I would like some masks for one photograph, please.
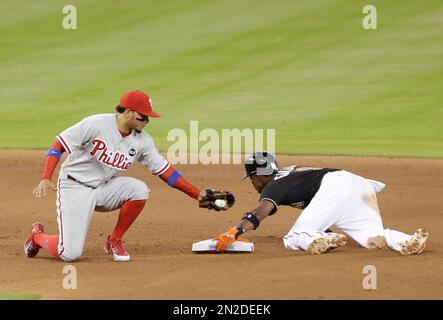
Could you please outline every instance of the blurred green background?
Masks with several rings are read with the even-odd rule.
[[[119,1],[101,0],[67,1],[51,0],[29,1],[1,0],[0,5],[0,148],[47,148],[61,130],[92,114],[112,112],[122,93],[130,89],[145,89],[152,97],[154,107],[163,117],[151,121],[147,130],[154,138],[159,149],[166,150],[171,143],[166,140],[167,132],[175,127],[189,131],[189,120],[199,120],[199,128],[267,128],[276,130],[277,153],[443,157],[443,0],[389,0],[361,1],[357,0],[211,1],[194,0],[180,1]],[[367,4],[375,5],[378,12],[378,30],[362,29],[362,8]],[[78,30],[64,30],[62,7],[70,3],[77,7]]]

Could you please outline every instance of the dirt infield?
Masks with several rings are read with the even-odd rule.
[[[281,240],[301,211],[283,206],[276,215],[264,221],[258,230],[245,234],[256,246],[256,252],[249,254],[212,255],[192,254],[191,243],[215,236],[238,222],[242,214],[256,204],[257,196],[250,183],[239,181],[243,171],[242,165],[199,165],[175,166],[195,185],[225,188],[236,194],[237,202],[233,209],[224,213],[214,213],[198,208],[195,201],[168,186],[141,166],[136,166],[128,173],[143,180],[150,186],[152,193],[147,207],[126,235],[126,246],[133,260],[128,263],[115,263],[102,249],[105,237],[113,229],[118,213],[96,213],[93,218],[82,259],[76,263],[78,286],[76,290],[65,290],[62,285],[64,263],[55,260],[42,251],[37,258],[31,259],[24,257],[22,246],[33,221],[42,221],[48,233],[56,233],[55,194],[51,192],[46,199],[33,199],[31,190],[38,183],[45,151],[0,151],[2,167],[0,222],[0,292],[39,292],[43,299],[442,299],[443,275],[443,223],[441,210],[443,185],[443,160],[359,158],[344,157],[282,156],[278,159],[281,165],[299,164],[342,168],[386,183],[387,187],[379,196],[379,203],[385,226],[412,234],[418,227],[426,227],[430,233],[428,247],[422,255],[405,257],[393,252],[364,249],[352,241],[345,247],[321,256],[313,256],[303,252],[293,252],[285,249]],[[361,271],[365,265],[374,265],[377,271],[377,290],[366,290],[361,286],[365,274]]]

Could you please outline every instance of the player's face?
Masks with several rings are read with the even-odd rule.
[[[263,177],[258,176],[254,174],[250,177],[251,181],[251,182],[258,193],[262,193],[261,192],[265,186],[266,184],[264,180],[263,182]]]
[[[131,129],[133,129],[138,133],[140,133],[149,121],[149,117],[147,116],[142,115],[135,111],[133,111],[131,110],[132,117],[130,121],[131,127]]]

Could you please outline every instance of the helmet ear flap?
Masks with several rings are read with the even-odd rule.
[[[244,180],[249,177],[256,173],[257,165],[253,156],[250,156],[245,162],[245,167],[246,175],[242,177],[242,180]]]

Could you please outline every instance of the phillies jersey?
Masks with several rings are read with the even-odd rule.
[[[319,189],[323,178],[327,173],[341,170],[328,168],[320,169],[314,169],[302,171],[296,171],[295,167],[293,167],[288,170],[280,170],[274,175],[261,192],[259,199],[271,201],[275,206],[271,214],[274,214],[277,210],[277,205],[287,205],[298,208],[303,209],[307,207]]]
[[[135,162],[139,161],[145,166],[154,174],[159,175],[166,171],[170,165],[166,159],[160,155],[151,136],[145,132],[138,133],[134,130],[127,137],[122,137],[117,125],[115,114],[101,114],[88,117],[59,134],[57,138],[69,155],[61,167],[60,176],[63,177],[71,176],[80,182],[91,187],[96,187],[100,184],[116,176],[122,171],[128,170]]]

